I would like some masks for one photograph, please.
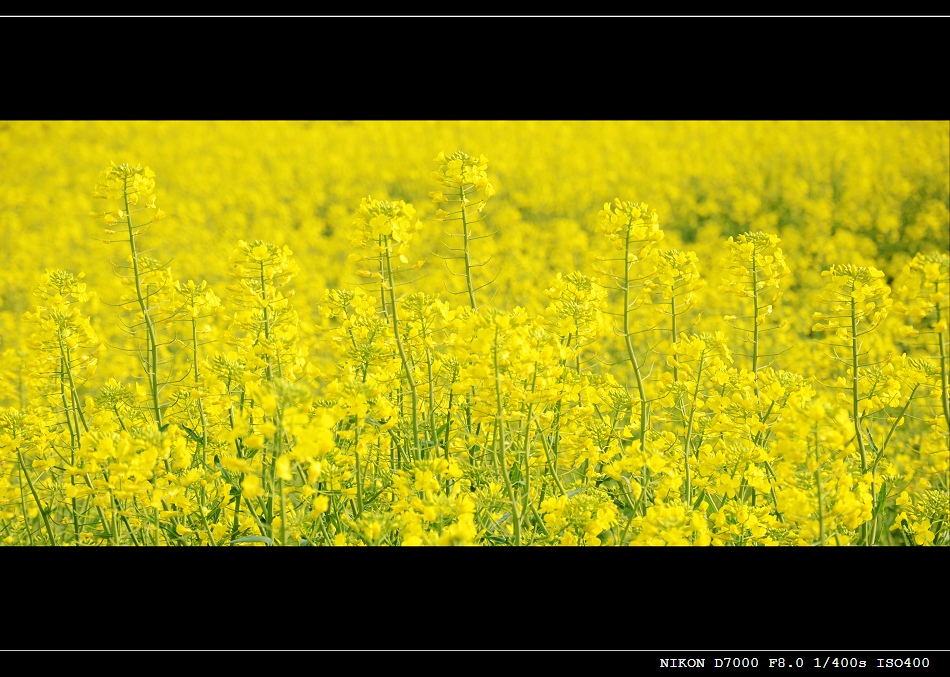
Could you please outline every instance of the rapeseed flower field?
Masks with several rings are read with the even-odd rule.
[[[292,545],[833,545],[927,546],[950,545],[950,121],[422,121],[12,121],[0,123],[0,232],[6,263],[0,270],[0,542],[6,545],[251,546]]]

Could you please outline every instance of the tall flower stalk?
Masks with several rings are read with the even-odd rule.
[[[435,217],[444,222],[458,222],[461,232],[445,234],[451,237],[461,238],[461,247],[446,246],[451,253],[446,259],[462,259],[464,272],[449,271],[454,275],[463,277],[465,281],[465,291],[452,293],[466,294],[471,309],[477,311],[476,292],[488,286],[492,281],[477,285],[474,279],[474,269],[486,265],[492,257],[476,262],[472,255],[471,242],[490,237],[492,233],[475,235],[474,226],[480,222],[487,200],[496,192],[487,174],[488,159],[483,155],[476,157],[459,150],[448,156],[441,152],[434,160],[440,167],[431,174],[432,180],[439,184],[442,190],[430,192],[429,196],[438,207]]]
[[[122,305],[135,305],[138,309],[138,321],[130,328],[134,336],[144,332],[144,347],[141,354],[141,360],[145,370],[151,401],[152,422],[161,429],[163,425],[163,411],[161,393],[164,383],[159,371],[162,362],[159,355],[160,345],[157,326],[161,309],[153,306],[152,297],[163,290],[150,291],[145,285],[146,274],[154,267],[143,261],[139,239],[152,225],[165,217],[165,212],[156,206],[154,173],[150,168],[137,165],[113,163],[110,168],[102,171],[93,196],[117,204],[117,208],[102,212],[93,212],[92,215],[104,220],[108,243],[126,243],[129,248],[128,266],[124,269],[131,271],[129,280],[134,290],[134,297]]]
[[[605,261],[619,261],[622,267],[621,274],[601,268],[608,281],[607,287],[620,291],[622,298],[622,305],[619,314],[622,325],[621,334],[628,359],[633,371],[639,398],[639,413],[638,434],[641,453],[648,451],[647,430],[649,426],[648,401],[641,364],[634,345],[633,312],[642,305],[642,300],[635,293],[648,275],[638,275],[635,266],[649,255],[655,243],[664,237],[656,211],[646,204],[620,200],[616,198],[613,203],[606,203],[599,214],[599,230],[623,255],[615,258],[598,257]],[[648,481],[649,468],[644,468],[644,487]],[[642,497],[646,502],[646,491]]]

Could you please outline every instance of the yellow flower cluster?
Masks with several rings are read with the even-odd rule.
[[[852,264],[837,264],[822,272],[822,276],[829,278],[822,296],[823,300],[830,304],[830,313],[816,312],[813,317],[819,321],[814,324],[812,331],[833,331],[838,338],[848,340],[871,330],[882,322],[887,315],[887,311],[891,303],[889,286],[885,282],[884,272],[872,267],[855,266]]]
[[[416,137],[404,130],[435,130],[429,123],[260,124],[245,127],[246,154],[218,155],[214,171],[199,162],[215,139],[225,148],[237,125],[193,125],[181,144],[194,158],[142,142],[161,169],[163,211],[156,206],[157,175],[143,165],[113,164],[97,179],[94,196],[110,203],[96,215],[119,254],[109,256],[10,177],[3,222],[11,241],[9,271],[0,275],[0,538],[5,544],[222,546],[313,545],[950,545],[947,509],[950,451],[946,162],[922,150],[946,131],[929,124],[813,125],[606,123],[594,135],[592,123],[457,123],[452,133]],[[907,185],[888,187],[858,139],[877,133]],[[460,140],[495,156],[442,153],[430,175],[432,148],[417,139]],[[61,190],[63,213],[82,213],[95,175],[80,174],[76,197]],[[743,128],[768,156],[794,160],[768,164],[735,152]],[[624,138],[654,140],[649,171],[633,160]],[[826,177],[832,147],[853,147],[855,163]],[[82,150],[64,126],[61,138],[80,162],[98,166],[100,149]],[[429,207],[358,195],[422,195],[435,182]],[[420,261],[442,243],[447,261],[412,279]],[[14,123],[0,132],[31,145],[28,123]],[[607,200],[634,184],[651,202]],[[10,143],[27,182],[43,175]],[[346,154],[372,147],[374,172]],[[919,143],[893,143],[883,131],[898,129]],[[688,165],[662,150],[670,144],[692,159]],[[479,229],[490,198],[492,232]],[[428,219],[450,224],[446,231],[421,227]],[[585,152],[562,152],[585,138]]]

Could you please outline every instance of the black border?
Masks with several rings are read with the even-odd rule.
[[[22,39],[4,42],[6,119],[941,119],[945,117],[944,25],[938,18],[780,18],[526,17],[308,18],[94,18],[8,19],[8,28]],[[942,591],[947,550],[871,548],[641,549],[304,549],[180,550],[4,548],[7,595],[18,600],[0,649],[99,649],[590,650],[804,647],[943,646],[946,638],[929,618],[946,612]],[[466,52],[473,79],[468,97],[449,96],[443,89],[452,51]],[[36,631],[49,626],[83,631]]]
[[[672,547],[622,548],[541,547],[393,548],[354,547],[336,548],[82,548],[16,547],[2,549],[9,595],[22,586],[15,605],[17,622],[7,621],[0,649],[213,650],[517,650],[521,651],[654,650],[878,649],[885,650],[945,646],[943,585],[950,552],[947,548]],[[38,626],[61,628],[55,632],[36,632]]]
[[[0,45],[5,71],[5,118],[11,119],[945,119],[945,17],[570,16],[220,17],[105,17],[7,17],[8,30],[19,36]]]

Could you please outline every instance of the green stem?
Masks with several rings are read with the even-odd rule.
[[[154,420],[158,427],[162,428],[162,419],[159,401],[158,367],[157,360],[157,340],[154,322],[141,287],[141,276],[138,261],[138,254],[135,241],[135,231],[132,220],[130,209],[128,183],[128,178],[126,178],[123,190],[124,211],[126,220],[133,267],[133,279],[136,293],[136,297],[146,325],[147,339],[146,347],[148,355],[148,364],[147,373],[152,399],[152,409]]]
[[[879,450],[872,465],[872,476],[876,469],[893,434],[901,419],[902,419],[912,400],[914,395],[920,384],[915,384],[912,389],[904,406],[896,417]]]
[[[449,446],[450,432],[453,415],[452,414],[452,405],[454,394],[452,391],[455,381],[455,374],[454,374],[449,386],[449,397],[446,418],[446,428],[444,442],[444,456],[447,461],[449,458]]]
[[[463,255],[465,267],[465,276],[466,284],[470,305],[473,310],[477,310],[474,286],[472,276],[472,268],[470,252],[470,233],[465,206],[465,199],[464,186],[459,186],[459,196],[461,212],[461,217],[463,229]]]
[[[937,338],[939,347],[941,382],[941,401],[944,418],[947,425],[948,439],[948,449],[950,449],[950,384],[948,384],[948,367],[947,344],[944,337],[944,333],[938,331]],[[941,319],[941,308],[938,302],[936,305],[936,322],[939,326]],[[948,467],[947,474],[947,486],[950,487],[950,467]],[[939,293],[939,283],[935,283],[935,293]]]
[[[431,441],[434,447],[433,451],[437,456],[437,450],[438,438],[436,426],[435,409],[435,401],[431,352],[428,346],[425,347],[428,383],[429,415],[429,422]],[[426,337],[424,333],[423,340],[425,341]]]
[[[48,536],[51,545],[55,546],[56,544],[52,529],[49,522],[47,513],[44,509],[40,501],[34,485],[24,464],[23,457],[18,447],[16,451],[19,463],[39,511],[42,516]],[[24,520],[26,521],[26,514],[24,509]],[[29,526],[27,523],[27,528],[29,532]],[[31,545],[32,543],[32,535],[31,537]]]
[[[203,402],[200,397],[198,400],[198,408],[202,429],[201,437],[202,453],[202,464],[207,465],[207,447],[208,443],[207,424],[205,413],[203,409]],[[193,362],[194,384],[197,386],[200,382],[198,355],[197,326],[196,318],[192,318],[192,336]]]
[[[78,446],[78,419],[74,421],[70,416],[71,408],[67,402],[65,381],[64,377],[66,373],[65,356],[61,349],[60,363],[61,361],[60,380],[60,394],[63,405],[67,427],[70,434],[70,466],[75,467],[76,463],[76,450]],[[76,544],[78,544],[80,539],[80,530],[77,501],[74,497],[71,501],[72,517]],[[70,482],[73,487],[76,484],[75,475],[70,475]],[[62,350],[62,337],[60,331],[60,345]]]
[[[385,279],[386,273],[384,265],[384,260],[380,256],[379,261],[380,289],[380,295],[382,311],[387,320],[389,319],[389,312],[385,296]],[[379,244],[380,248],[385,248],[387,247],[385,235],[379,234]]]
[[[670,285],[671,295],[671,342],[675,345],[677,339],[676,318],[675,293],[672,285]],[[674,361],[673,371],[674,383],[678,382],[678,368]]]
[[[758,314],[759,305],[757,279],[757,262],[755,249],[753,250],[752,259],[752,266],[751,270],[752,278],[753,308],[753,343],[752,368],[755,384],[755,388],[758,400],[758,382],[757,378],[759,345]]]
[[[279,495],[280,521],[281,520],[279,533],[280,539],[280,545],[286,545],[286,509],[284,491],[284,481],[282,478],[278,478],[277,483],[277,488]]]
[[[385,251],[382,255],[385,259],[390,298],[392,306],[391,318],[393,325],[393,331],[404,372],[406,373],[411,401],[413,437],[414,449],[413,458],[417,460],[422,457],[421,447],[419,437],[418,406],[418,396],[416,384],[408,357],[403,344],[399,328],[399,323],[394,288],[394,280],[389,246],[387,241]]]
[[[826,540],[824,518],[824,511],[821,480],[821,466],[818,427],[816,422],[814,431],[815,437],[815,454],[816,466],[815,475],[817,490],[819,521],[820,545],[824,546]]]
[[[505,482],[511,505],[511,515],[514,533],[515,545],[521,545],[520,525],[521,521],[518,510],[518,503],[507,467],[505,452],[505,443],[503,407],[500,378],[500,369],[498,361],[498,339],[499,329],[496,321],[493,351],[493,357],[495,380],[497,414],[496,419],[496,455],[500,462],[500,471]]]
[[[858,356],[856,303],[852,296],[851,301],[851,337],[852,359],[852,410],[853,424],[861,460],[862,475],[868,472],[868,468],[866,451],[860,427],[861,419],[859,411],[859,369]],[[867,544],[868,531],[866,523],[861,525],[861,534],[862,544]],[[874,491],[872,483],[872,496]]]
[[[525,492],[523,504],[522,515],[532,505],[530,501],[530,453],[531,439],[530,435],[532,420],[532,416],[533,402],[528,405],[525,421],[525,432],[523,444],[524,456],[524,460]],[[538,364],[535,362],[530,393],[534,394],[536,387]]]
[[[700,385],[701,375],[704,364],[705,350],[700,356],[698,371],[696,378],[696,384],[692,399],[692,405],[690,413],[686,432],[684,450],[685,479],[686,485],[686,506],[691,505],[691,475],[689,465],[692,428],[696,409],[696,402]]]
[[[360,464],[360,456],[358,451],[359,445],[359,421],[357,421],[357,426],[355,432],[354,446],[355,468],[356,493],[357,511],[357,519],[363,512],[362,478]]]
[[[643,381],[639,366],[632,343],[630,324],[630,270],[632,263],[630,259],[631,253],[630,249],[633,224],[632,219],[627,225],[625,247],[623,292],[624,296],[623,323],[623,330],[626,349],[633,368],[640,400],[640,419],[639,434],[641,450],[646,451],[645,441],[647,420],[647,403]]]
[[[214,548],[218,545],[215,540],[211,529],[208,523],[205,513],[205,491],[204,487],[200,487],[199,496],[199,515],[200,513],[202,523],[208,535],[209,541]]]
[[[554,459],[551,458],[552,450],[542,430],[539,439],[541,440],[550,472],[552,477],[562,496],[567,494],[565,490],[556,470],[556,464]]]
[[[59,336],[61,355],[69,383],[71,400],[73,403],[73,410],[84,430],[88,433],[88,426],[85,420],[84,414],[77,391],[72,371],[70,352],[68,347],[63,344],[61,332]],[[78,426],[76,426],[77,436],[78,441]]]

